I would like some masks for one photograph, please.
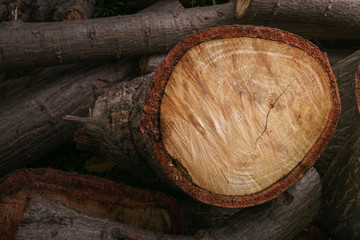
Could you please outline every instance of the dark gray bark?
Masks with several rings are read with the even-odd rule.
[[[53,23],[25,23],[16,21],[0,23],[0,36],[7,36],[0,39],[0,71],[8,70],[16,68],[29,68],[35,66],[41,66],[61,64],[82,61],[96,61],[100,59],[115,58],[132,55],[147,55],[167,52],[180,41],[191,34],[209,28],[223,25],[242,24],[264,25],[290,31],[309,38],[359,38],[359,31],[354,31],[357,26],[344,26],[337,28],[330,25],[320,25],[313,22],[300,22],[297,17],[292,21],[284,21],[280,19],[275,21],[254,21],[244,18],[238,20],[235,17],[233,1],[225,4],[207,7],[188,9],[174,13],[155,12],[99,19],[92,19],[80,21]]]
[[[111,86],[116,83],[124,80],[135,75],[135,62],[127,60],[119,63],[111,63],[98,66],[95,64],[64,66],[53,68],[47,68],[40,70],[36,70],[24,77],[13,79],[7,79],[0,87],[0,117],[1,121],[0,132],[0,177],[8,173],[15,169],[20,168],[31,162],[41,156],[50,152],[60,145],[72,141],[74,132],[79,126],[73,123],[67,122],[62,119],[66,114],[75,114],[79,116],[87,116],[89,109],[93,106],[96,96],[101,89]]]
[[[77,212],[68,208],[60,203],[52,202],[42,198],[36,204],[31,206],[24,214],[23,220],[17,233],[16,239],[35,239],[39,240],[52,238],[59,239],[161,239],[235,239],[268,240],[272,239],[277,240],[286,240],[291,239],[297,235],[316,215],[320,206],[321,188],[320,179],[315,169],[311,168],[302,179],[277,198],[267,203],[254,207],[241,210],[239,213],[229,218],[227,222],[222,226],[217,226],[213,228],[199,231],[193,236],[185,236],[164,234],[138,228]]]
[[[321,176],[323,176],[340,149],[348,140],[356,130],[357,126],[356,124],[360,121],[360,115],[358,110],[355,86],[355,76],[358,70],[358,66],[360,61],[360,50],[335,64],[332,68],[337,80],[341,102],[341,114],[334,133],[325,150],[315,164],[315,166]]]
[[[359,196],[360,174],[360,130],[358,122],[356,124],[357,130],[334,158],[333,162],[322,179],[323,190],[322,205],[320,223],[323,227],[337,239],[351,239],[355,240],[360,238],[360,200]]]
[[[46,22],[53,21],[72,20],[87,19],[92,17],[94,10],[95,0],[69,0],[71,1],[63,0],[5,0],[0,3],[0,22],[4,21],[13,20],[21,20],[27,22]]]

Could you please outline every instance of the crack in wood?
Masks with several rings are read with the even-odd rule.
[[[292,83],[294,81],[291,81],[280,94],[275,100],[271,105],[270,103],[270,107],[266,116],[265,125],[264,129],[261,133],[257,138],[255,142],[253,153],[254,154],[256,150],[259,139],[263,136],[267,129],[268,123],[268,119],[271,111],[275,106],[275,105],[283,94],[284,94],[289,87]]]

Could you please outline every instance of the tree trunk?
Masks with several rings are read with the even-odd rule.
[[[73,140],[73,135],[78,125],[62,120],[63,116],[70,114],[75,114],[81,116],[87,116],[89,110],[93,105],[97,94],[103,89],[113,85],[135,75],[135,66],[134,61],[127,60],[119,63],[111,63],[98,66],[95,64],[64,66],[43,69],[34,71],[27,76],[15,79],[8,79],[0,86],[0,119],[2,119],[2,123],[0,127],[0,177],[14,170],[22,167],[36,159],[52,151],[60,145]]]
[[[98,98],[89,118],[81,118],[69,116],[65,119],[82,122],[86,128],[77,137],[79,146],[99,151],[117,162],[126,172],[130,172],[145,182],[157,181],[169,182],[169,178],[179,187],[193,197],[207,203],[225,207],[243,207],[261,203],[275,197],[298,180],[314,163],[326,145],[335,127],[339,114],[340,103],[335,80],[326,57],[311,43],[299,37],[273,29],[247,26],[227,27],[207,30],[189,37],[179,44],[170,52],[157,71],[150,92],[149,89],[154,73],[115,86]]]
[[[0,22],[4,21],[13,20],[21,20],[27,22],[43,22],[69,20],[75,20],[86,19],[91,18],[94,12],[95,0],[72,0],[68,1],[64,0],[7,0],[0,2]]]
[[[349,140],[337,154],[328,170],[322,180],[323,190],[323,195],[321,221],[321,225],[326,229],[337,239],[360,239],[360,221],[359,217],[360,213],[360,200],[359,196],[360,174],[360,132],[359,124],[356,123],[357,130]]]
[[[337,79],[341,101],[341,115],[332,138],[329,142],[327,147],[318,160],[315,165],[320,175],[323,176],[338,152],[349,139],[356,130],[358,121],[360,123],[360,116],[358,111],[355,82],[355,76],[358,70],[358,66],[360,61],[360,51],[358,51],[342,60],[333,66],[333,71]]]
[[[0,228],[2,235],[2,239],[13,239],[20,226],[17,239],[48,239],[57,235],[57,239],[79,239],[75,237],[68,237],[70,233],[82,234],[87,234],[83,230],[77,229],[79,221],[60,209],[50,213],[49,222],[44,229],[33,228],[40,222],[33,222],[27,217],[41,218],[49,209],[36,209],[33,216],[28,216],[34,209],[32,205],[43,198],[53,202],[61,202],[76,211],[84,212],[90,215],[108,219],[102,221],[101,226],[106,227],[109,220],[116,221],[154,231],[177,234],[181,234],[183,230],[183,220],[182,213],[176,200],[162,193],[139,189],[92,176],[83,176],[76,174],[63,173],[57,170],[47,169],[23,169],[9,175],[0,181],[0,213]],[[94,239],[101,239],[101,230],[99,226],[88,234],[98,236]],[[85,222],[91,223],[91,216],[86,216]],[[20,236],[28,236],[23,238]]]
[[[320,179],[315,169],[311,168],[299,182],[271,202],[242,210],[237,214],[228,219],[224,225],[198,231],[194,236],[170,235],[165,232],[159,232],[150,231],[153,226],[159,227],[165,219],[159,219],[158,214],[153,214],[149,220],[154,225],[147,224],[148,230],[136,227],[114,222],[114,218],[106,219],[106,215],[110,216],[123,215],[127,205],[137,208],[144,212],[143,208],[147,209],[152,208],[154,213],[163,209],[161,216],[168,214],[166,219],[177,222],[180,218],[176,203],[174,200],[162,194],[131,188],[112,183],[102,184],[109,181],[97,179],[93,177],[85,177],[61,173],[57,171],[47,170],[31,170],[26,173],[20,172],[28,181],[21,183],[22,187],[13,193],[12,196],[21,196],[21,198],[14,198],[6,204],[0,205],[4,209],[5,217],[11,214],[19,217],[16,225],[10,229],[2,226],[8,235],[14,234],[15,227],[20,226],[16,234],[16,239],[35,239],[40,240],[55,237],[59,239],[168,239],[217,239],[286,240],[291,239],[305,227],[316,215],[320,206],[321,188]],[[11,177],[11,189],[18,185],[20,178]],[[70,185],[62,186],[66,183],[70,183],[78,178],[76,190]],[[43,184],[49,176],[51,184]],[[89,186],[90,193],[82,191]],[[112,211],[107,207],[111,201]],[[93,212],[100,209],[101,215]],[[34,173],[42,173],[43,177],[37,174],[34,178]],[[97,191],[92,196],[94,186]],[[128,197],[132,200],[122,201]],[[9,187],[5,183],[0,186]],[[27,208],[23,208],[25,200]],[[132,215],[131,219],[137,218]],[[154,208],[157,203],[158,207]]]
[[[256,24],[279,28],[310,38],[359,38],[358,31],[354,31],[358,26],[336,28],[306,22],[299,22],[297,17],[293,22],[280,20],[269,22],[253,22],[245,18],[238,20],[235,17],[233,1],[225,4],[207,7],[188,9],[174,13],[155,12],[99,19],[92,19],[80,21],[53,23],[25,23],[17,21],[0,23],[0,35],[5,37],[0,38],[0,71],[22,68],[30,68],[36,66],[45,66],[83,61],[95,61],[108,58],[116,59],[131,55],[144,55],[168,52],[173,46],[186,37],[196,32],[216,26],[236,24]]]

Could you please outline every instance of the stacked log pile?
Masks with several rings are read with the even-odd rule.
[[[340,57],[325,49],[320,42],[351,40],[359,45],[360,5],[357,1],[320,1],[316,2],[289,0],[258,1],[254,0],[238,0],[207,7],[183,8],[189,1],[167,0],[128,0],[129,8],[139,13],[91,20],[95,1],[82,0],[72,1],[9,1],[0,2],[0,69],[6,76],[0,83],[0,216],[0,239],[290,239],[302,239],[296,236],[311,223],[321,229],[333,239],[360,239],[359,190],[360,51],[344,49]],[[50,169],[21,169],[62,145],[75,142],[78,149],[103,155],[115,162],[122,183],[74,173],[70,174]],[[201,220],[194,216],[200,212]]]

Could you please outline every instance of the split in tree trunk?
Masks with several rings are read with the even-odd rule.
[[[41,22],[69,20],[74,20],[87,19],[92,17],[94,10],[95,0],[71,0],[69,1],[63,0],[6,0],[0,3],[0,21],[17,20],[21,20],[27,22]]]
[[[25,23],[18,21],[4,22],[0,24],[0,49],[0,71],[23,68],[31,68],[35,66],[45,66],[83,61],[97,61],[108,58],[112,59],[132,55],[148,55],[167,52],[180,41],[191,34],[216,26],[235,24],[256,24],[279,28],[313,39],[318,38],[322,39],[333,38],[359,38],[358,26],[335,28],[331,25],[327,26],[320,25],[313,22],[298,22],[298,17],[292,22],[282,20],[262,22],[253,22],[245,18],[238,21],[235,17],[234,2],[220,5],[182,10],[173,13],[155,12],[80,21],[52,23]]]
[[[52,171],[52,179],[57,178],[56,182],[52,180],[50,186],[43,183],[44,179],[39,176],[34,177],[35,183],[25,182],[25,186],[21,187],[21,191],[15,191],[12,195],[21,197],[10,203],[3,205],[7,216],[10,209],[16,211],[18,218],[22,219],[17,232],[17,239],[48,239],[55,236],[61,239],[105,239],[133,239],[161,239],[165,240],[174,239],[184,240],[189,239],[217,239],[268,240],[272,239],[281,240],[290,240],[305,227],[316,215],[320,206],[321,188],[320,179],[315,169],[310,169],[301,180],[274,200],[265,204],[241,210],[238,214],[231,217],[221,226],[201,230],[192,236],[163,234],[169,231],[169,222],[175,223],[181,219],[176,202],[172,199],[162,194],[127,187],[104,180],[99,180],[93,177],[86,177],[69,174],[63,174],[57,171],[46,170],[44,177],[48,177],[47,172]],[[138,228],[144,225],[140,220],[147,217],[139,214],[123,219],[128,222],[135,219],[136,224],[125,225],[114,221],[114,216],[119,215],[123,216],[130,212],[141,213],[148,213],[152,209],[149,220],[145,226],[148,230]],[[63,189],[63,184],[71,182],[76,179],[81,180],[75,190],[66,188],[65,192],[56,192]],[[93,183],[98,196],[94,197],[90,195],[93,191],[87,192],[88,187],[92,188]],[[44,170],[29,170],[25,175],[34,175],[31,171],[38,173]],[[12,177],[12,190],[19,179]],[[94,209],[101,210],[101,216],[97,213],[93,213]],[[12,204],[21,208],[8,208]],[[102,218],[109,214],[111,220]],[[108,182],[104,186],[98,187],[104,182]],[[108,209],[108,204],[112,206],[111,210]],[[26,200],[26,208],[22,207]],[[110,193],[115,188],[114,195]],[[77,203],[69,204],[72,200]],[[92,213],[90,216],[83,212]],[[96,205],[92,209],[90,205]],[[165,228],[165,232],[159,232]],[[84,202],[88,204],[79,205]],[[102,208],[106,208],[104,212]]]
[[[147,174],[151,176],[159,176],[164,182],[169,182],[169,178],[179,187],[193,197],[207,203],[225,207],[242,207],[261,203],[275,197],[298,180],[306,170],[312,166],[330,138],[335,127],[340,112],[340,103],[335,80],[326,57],[311,43],[297,36],[274,29],[249,26],[230,26],[209,30],[190,36],[172,50],[157,71],[150,93],[148,84],[152,81],[152,74],[141,77],[114,87],[98,98],[90,118],[79,118],[68,116],[67,119],[82,122],[86,127],[78,136],[78,142],[80,146],[98,149],[101,153],[111,158],[128,171],[136,169],[133,173],[147,182],[158,179],[146,180],[146,175],[137,170],[153,169],[156,174]]]
[[[116,221],[154,231],[177,234],[182,233],[183,229],[182,213],[175,199],[161,193],[138,189],[95,177],[64,173],[57,170],[47,169],[23,169],[9,175],[0,181],[0,196],[2,200],[0,204],[1,219],[0,230],[4,239],[13,239],[21,222],[19,239],[23,239],[21,234],[40,234],[30,239],[50,239],[40,236],[66,236],[70,233],[85,234],[81,229],[76,229],[78,223],[86,222],[86,219],[73,219],[60,209],[50,214],[50,222],[43,229],[26,228],[27,224],[31,227],[36,226],[40,222],[33,222],[35,217],[39,219],[46,209],[36,209],[33,216],[29,216],[29,212],[23,217],[24,212],[30,208],[30,214],[35,206],[31,205],[44,198],[52,202],[59,201],[74,210],[108,219],[101,222],[103,228],[110,221]],[[95,239],[101,239],[101,230],[98,225],[91,233]],[[91,224],[91,217],[87,216],[87,221]],[[33,217],[31,221],[27,222],[27,217]]]
[[[358,71],[358,67],[360,60],[360,51],[358,51],[335,64],[332,69],[337,79],[341,101],[341,115],[332,138],[327,147],[318,160],[315,165],[320,175],[323,176],[327,170],[337,153],[356,130],[357,124],[360,120],[357,103],[355,82],[356,82],[355,76]]]
[[[326,229],[337,239],[351,239],[355,240],[360,238],[360,200],[359,196],[360,174],[360,131],[359,124],[356,123],[357,130],[349,140],[337,154],[325,175],[322,179],[323,190],[321,222],[322,227]]]
[[[135,75],[135,66],[134,61],[128,59],[126,62],[104,64],[100,67],[94,64],[65,66],[48,68],[33,71],[27,76],[15,79],[8,79],[0,85],[0,119],[2,119],[2,123],[0,127],[0,177],[16,169],[23,167],[38,158],[52,151],[60,145],[73,139],[73,135],[79,125],[61,120],[66,114],[75,114],[81,116],[87,116],[89,109],[93,106],[96,96],[101,90],[105,88],[132,77]]]

